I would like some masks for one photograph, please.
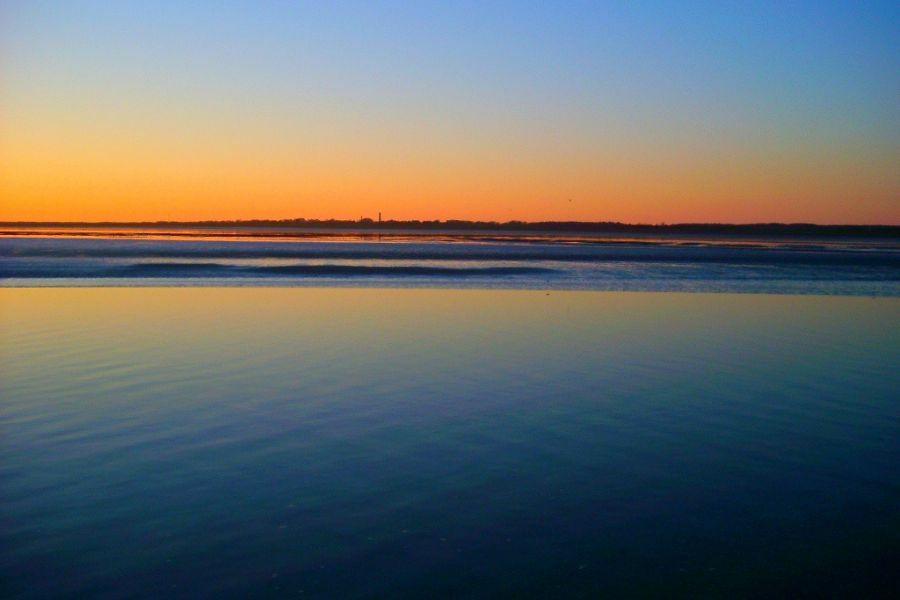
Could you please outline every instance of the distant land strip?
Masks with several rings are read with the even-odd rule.
[[[737,234],[809,236],[900,237],[900,225],[825,225],[806,223],[765,223],[743,224],[713,223],[639,224],[612,222],[550,221],[509,221],[505,222],[456,220],[392,220],[376,221],[372,219],[347,220],[331,219],[324,220],[299,218],[280,220],[240,220],[101,222],[0,221],[0,226],[14,228],[50,227],[55,228],[126,228],[171,229],[189,228],[204,229],[303,228],[329,230],[378,230],[467,231],[556,232],[577,233]]]

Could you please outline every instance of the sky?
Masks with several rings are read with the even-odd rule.
[[[115,1],[0,0],[0,220],[100,221],[378,217],[389,219],[567,220],[642,222],[731,222],[900,223],[900,2],[723,2],[467,2]]]

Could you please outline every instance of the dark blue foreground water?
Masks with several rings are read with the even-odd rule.
[[[0,384],[0,590],[5,597],[392,597],[811,596],[866,597],[896,586],[900,533],[900,300],[795,296],[445,290],[144,288],[140,289],[0,289]]]

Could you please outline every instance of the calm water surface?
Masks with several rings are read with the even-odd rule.
[[[758,293],[900,297],[900,239],[888,238],[828,239],[747,239],[736,235],[728,239],[662,237],[651,239],[620,239],[572,238],[562,235],[531,236],[513,235],[467,236],[450,235],[372,236],[347,240],[347,236],[292,239],[230,239],[185,237],[157,238],[147,232],[124,238],[72,233],[72,237],[7,235],[0,231],[0,286],[17,287],[127,287],[190,286],[442,288],[614,291]]]
[[[0,289],[0,592],[11,597],[220,597],[273,596],[352,597],[678,595],[870,595],[896,585],[900,538],[900,300],[895,298],[466,290],[214,288],[80,289]]]

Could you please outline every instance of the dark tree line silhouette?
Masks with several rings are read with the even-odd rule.
[[[257,219],[249,220],[165,221],[118,222],[0,222],[1,227],[43,227],[66,228],[93,227],[97,228],[118,227],[173,228],[231,228],[235,229],[266,228],[308,228],[312,229],[382,231],[388,230],[455,231],[561,232],[572,233],[736,234],[810,236],[829,236],[900,237],[900,226],[886,225],[824,225],[805,223],[765,223],[743,224],[711,223],[635,224],[608,221],[592,222],[570,221],[509,221],[505,222],[458,220],[387,220],[379,222],[369,218],[355,220],[295,218],[297,219],[271,220]]]

